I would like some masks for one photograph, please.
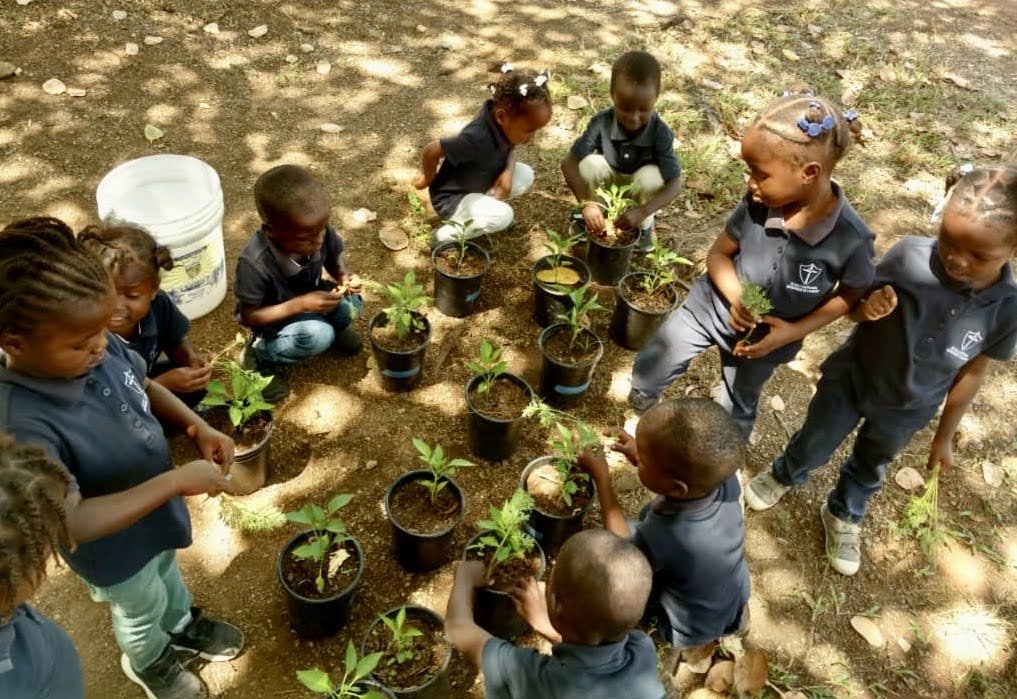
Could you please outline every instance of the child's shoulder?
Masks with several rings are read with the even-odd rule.
[[[851,236],[861,240],[871,241],[875,239],[875,234],[865,222],[848,200],[842,191],[838,190],[838,196],[842,200],[834,227],[840,236]]]

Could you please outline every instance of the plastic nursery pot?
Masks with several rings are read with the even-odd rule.
[[[524,419],[522,415],[509,419],[501,419],[488,416],[480,412],[474,404],[472,394],[476,386],[481,380],[482,376],[475,376],[465,385],[465,399],[470,412],[469,421],[469,435],[471,452],[479,458],[495,461],[507,459],[516,451],[521,436]],[[520,387],[526,396],[528,402],[532,399],[533,393],[531,388],[525,380],[511,373],[502,373],[498,378],[507,380]]]
[[[581,331],[596,344],[596,351],[591,358],[575,363],[549,356],[546,347],[549,341],[560,333],[571,333],[568,325],[559,323],[546,328],[541,332],[538,343],[542,357],[542,367],[540,387],[540,395],[546,399],[565,403],[583,394],[589,388],[596,365],[602,356],[604,349],[602,341],[590,330],[585,328]]]
[[[537,274],[544,270],[551,269],[551,259],[548,255],[536,261],[531,270],[532,285],[534,292],[534,318],[541,327],[545,327],[557,321],[557,317],[567,313],[572,305],[568,297],[568,292],[587,286],[591,278],[590,271],[585,262],[578,258],[570,255],[561,255],[561,265],[573,270],[580,276],[580,283],[566,289],[557,288],[553,285],[546,284],[537,280]]]
[[[448,673],[448,666],[452,655],[451,648],[444,636],[444,619],[431,610],[417,605],[406,605],[406,623],[411,626],[415,620],[419,629],[421,619],[432,628],[441,629],[441,639],[445,654],[440,669],[423,683],[415,686],[407,687],[398,687],[386,684],[376,672],[371,674],[373,682],[382,687],[394,697],[401,699],[446,699],[452,695]],[[390,633],[385,629],[379,629],[383,624],[379,616],[368,628],[361,646],[361,657],[373,651],[371,641],[373,635],[380,632],[386,634]],[[385,612],[386,617],[393,618],[402,607],[396,607]]]
[[[513,640],[529,629],[529,625],[518,612],[509,593],[488,587],[481,587],[476,590],[473,604],[474,620],[477,624],[493,635],[508,640]],[[546,570],[546,557],[539,543],[533,548],[540,558],[540,566],[535,576],[538,580],[542,578]],[[467,560],[469,552],[481,535],[477,534],[469,541],[462,559]]]
[[[381,375],[382,384],[386,390],[397,392],[409,391],[417,385],[421,379],[426,351],[430,341],[431,329],[429,321],[421,314],[413,311],[413,315],[423,322],[425,339],[419,345],[403,350],[391,350],[379,345],[372,330],[377,326],[382,327],[387,324],[387,315],[382,311],[373,316],[369,324],[368,332],[374,357]]]
[[[573,233],[581,233],[587,236],[589,243],[586,261],[593,279],[596,283],[609,286],[615,285],[627,274],[635,246],[638,240],[638,236],[631,242],[625,245],[615,246],[606,245],[596,236],[588,232],[584,222],[580,221],[573,221]]]
[[[669,307],[657,310],[647,310],[635,305],[627,295],[632,293],[631,285],[648,275],[644,272],[633,272],[624,276],[616,288],[617,299],[609,328],[609,335],[615,343],[626,349],[638,351],[648,342],[655,332],[678,304],[681,297],[675,284],[667,287],[672,298]]]
[[[531,512],[529,522],[537,534],[537,539],[546,555],[554,556],[568,538],[582,530],[584,516],[596,498],[596,491],[591,479],[590,484],[590,499],[574,514],[564,516],[546,513],[537,506]],[[535,458],[523,469],[520,480],[520,487],[528,492],[527,481],[532,471],[553,461],[555,457],[550,455]]]
[[[267,481],[270,471],[270,440],[274,427],[274,421],[271,413],[265,413],[268,420],[267,428],[264,437],[252,448],[236,452],[229,473],[234,495],[246,495],[254,492],[264,486]]]
[[[457,242],[452,241],[435,246],[431,256],[434,286],[435,307],[444,314],[453,317],[464,317],[470,315],[477,308],[481,292],[481,285],[484,275],[491,265],[489,253],[477,243],[466,242],[466,249],[480,256],[484,262],[482,270],[470,276],[454,276],[440,269],[437,263],[438,257],[444,251],[460,247]]]
[[[385,699],[396,699],[396,695],[390,690],[377,682],[369,680],[358,682],[357,685],[361,690],[372,690]]]
[[[447,561],[456,529],[464,516],[465,508],[465,500],[462,490],[454,480],[449,478],[445,490],[453,494],[458,504],[453,522],[441,531],[430,533],[423,533],[410,530],[414,522],[397,522],[392,512],[392,499],[395,492],[404,487],[414,487],[414,482],[430,478],[430,470],[414,470],[401,475],[389,486],[384,499],[385,510],[391,525],[394,554],[397,561],[406,569],[413,572],[422,572],[435,569]],[[423,485],[416,485],[420,492],[419,499],[428,502],[429,496]]]
[[[364,558],[362,548],[353,537],[347,539],[354,549],[357,562],[357,572],[353,582],[344,589],[331,597],[318,599],[305,597],[290,587],[285,578],[284,571],[284,562],[291,557],[292,550],[306,541],[313,532],[307,530],[294,536],[281,551],[277,563],[277,577],[286,595],[291,625],[296,633],[303,638],[319,638],[336,634],[348,619],[354,595],[362,577],[364,569]]]

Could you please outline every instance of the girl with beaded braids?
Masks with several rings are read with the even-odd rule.
[[[537,73],[516,69],[506,63],[492,69],[500,72],[500,78],[489,87],[492,94],[475,117],[458,135],[433,141],[423,148],[421,171],[412,182],[418,190],[428,186],[433,209],[443,219],[469,225],[466,234],[472,237],[503,231],[514,222],[514,211],[505,201],[525,193],[533,183],[534,175],[532,168],[516,160],[514,147],[531,142],[535,133],[549,122],[552,114],[547,71]],[[458,232],[458,227],[445,222],[433,235],[432,244],[450,241]]]
[[[833,170],[860,129],[858,115],[810,93],[786,94],[760,112],[741,140],[741,156],[748,167],[748,192],[731,214],[707,255],[707,273],[695,282],[685,302],[665,322],[635,360],[629,402],[639,413],[657,402],[664,389],[682,375],[693,358],[712,345],[720,350],[723,386],[718,401],[729,410],[747,439],[751,432],[762,387],[778,365],[795,357],[805,336],[847,313],[872,281],[875,238],[845,198],[842,188],[831,179]],[[743,304],[743,288],[749,284],[766,294],[771,310],[753,310]]]

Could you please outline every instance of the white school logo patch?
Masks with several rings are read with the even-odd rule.
[[[126,369],[124,372],[124,383],[130,390],[136,393],[140,396],[142,406],[142,410],[147,411],[149,406],[149,400],[142,384],[136,378],[132,370]]]
[[[963,351],[967,351],[974,345],[981,342],[983,339],[983,334],[979,331],[968,331],[964,337],[961,344],[961,348]]]
[[[823,269],[814,263],[813,263],[799,265],[799,277],[803,285],[810,286],[817,278]]]
[[[969,360],[972,355],[972,351],[980,345],[984,339],[984,337],[981,331],[972,330],[966,332],[961,340],[959,348],[952,345],[947,348],[946,353],[965,362]]]

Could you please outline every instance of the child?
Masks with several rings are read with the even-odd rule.
[[[635,359],[629,403],[639,412],[654,404],[664,389],[684,372],[692,359],[713,344],[720,350],[723,386],[720,402],[731,412],[746,439],[751,432],[762,387],[777,366],[795,357],[806,335],[847,313],[871,282],[873,273],[873,235],[848,203],[840,187],[831,180],[832,171],[861,127],[855,112],[843,113],[829,101],[807,94],[784,95],[764,110],[742,138],[741,153],[749,169],[748,192],[737,206],[707,255],[707,274],[697,279],[682,306],[669,317]],[[744,282],[762,286],[773,306],[771,313],[757,319],[741,303]],[[750,345],[741,340],[759,322],[770,332]]]
[[[631,529],[618,503],[603,454],[584,453],[578,462],[592,477],[598,493],[605,528],[622,537],[630,537],[650,561],[654,584],[647,616],[659,629],[663,638],[675,648],[689,651],[746,628],[750,582],[744,554],[744,528],[737,471],[744,463],[743,441],[734,420],[716,403],[706,398],[684,398],[662,402],[648,410],[638,422],[635,438],[620,430],[615,448],[637,468],[641,484],[658,496],[642,509],[640,520]]]
[[[6,699],[36,699],[40,697],[67,699],[84,699],[84,684],[79,656],[66,631],[26,603],[45,579],[47,562],[57,558],[58,547],[73,548],[73,543],[67,528],[63,503],[68,491],[70,480],[65,470],[36,445],[17,445],[7,435],[0,435],[0,695]]]
[[[89,226],[79,233],[79,240],[100,257],[113,278],[117,296],[117,303],[108,329],[115,333],[145,360],[147,370],[146,375],[194,406],[211,378],[212,366],[192,346],[187,336],[191,325],[166,293],[159,288],[159,269],[173,269],[173,260],[167,247],[159,245],[144,229],[128,225],[105,226]],[[164,353],[168,361],[158,361]]]
[[[551,657],[495,637],[474,623],[472,612],[474,591],[485,583],[485,568],[479,560],[459,563],[446,615],[448,641],[483,671],[486,699],[663,699],[665,693],[656,671],[656,652],[648,635],[634,628],[643,613],[650,588],[650,569],[644,557],[634,545],[603,530],[587,530],[574,535],[564,544],[551,571],[545,597],[535,579],[513,593],[518,609],[535,630],[553,643]]]
[[[514,70],[510,64],[503,64],[501,78],[491,86],[492,98],[486,101],[475,118],[456,136],[433,141],[423,148],[421,171],[412,183],[418,190],[428,186],[433,208],[443,220],[452,220],[462,224],[472,221],[465,234],[470,238],[506,230],[514,221],[513,209],[504,201],[524,194],[534,182],[533,168],[516,161],[515,147],[532,141],[534,134],[549,122],[552,112],[547,84],[548,74]],[[432,244],[453,240],[458,231],[456,226],[445,224],[434,232]]]
[[[613,223],[622,230],[639,229],[639,250],[651,250],[654,243],[654,213],[673,200],[680,190],[680,166],[674,151],[674,134],[654,109],[661,87],[661,67],[653,56],[643,51],[630,51],[619,57],[611,68],[610,91],[613,106],[596,114],[560,165],[566,181],[578,201],[582,202],[582,216],[588,228],[596,232],[604,231],[605,218],[594,197],[595,190],[606,184],[634,184],[639,205],[623,212]]]
[[[254,331],[251,350],[256,368],[264,374],[275,376],[263,395],[272,403],[289,393],[283,368],[335,348],[342,354],[353,355],[360,351],[361,340],[351,325],[363,307],[358,276],[348,271],[344,258],[344,244],[337,232],[329,225],[330,205],[327,195],[320,183],[304,168],[292,165],[279,165],[262,174],[255,183],[254,198],[263,225],[249,238],[238,259],[234,290],[239,302],[238,313],[240,322]],[[322,279],[323,269],[334,281]]]
[[[61,552],[68,564],[86,583],[92,599],[109,603],[123,671],[151,697],[205,697],[203,682],[179,663],[176,650],[215,661],[234,658],[243,647],[243,635],[235,626],[206,617],[193,603],[176,563],[175,549],[191,545],[190,519],[181,495],[217,494],[231,487],[223,473],[233,460],[233,441],[212,428],[161,385],[145,378],[145,362],[106,330],[116,306],[116,292],[102,261],[76,239],[68,226],[59,220],[43,217],[16,222],[0,232],[0,345],[8,356],[7,368],[0,368],[0,427],[20,442],[36,443],[70,472],[71,487],[64,504],[69,531],[78,548]],[[203,458],[174,469],[160,421],[191,436]]]
[[[859,323],[850,338],[822,364],[822,376],[803,425],[770,469],[754,477],[746,489],[746,503],[756,511],[772,507],[791,486],[805,483],[811,471],[824,465],[861,420],[851,456],[842,464],[838,482],[821,509],[827,557],[835,571],[852,576],[860,567],[860,524],[868,498],[880,488],[890,462],[932,418],[945,397],[945,405],[929,450],[928,468],[952,466],[952,439],[963,414],[981,386],[990,360],[1006,361],[1013,357],[1017,343],[1017,287],[1009,260],[1017,251],[1017,166],[981,168],[948,180],[949,191],[937,239],[906,236],[886,253],[878,265],[871,293],[850,316]]]

